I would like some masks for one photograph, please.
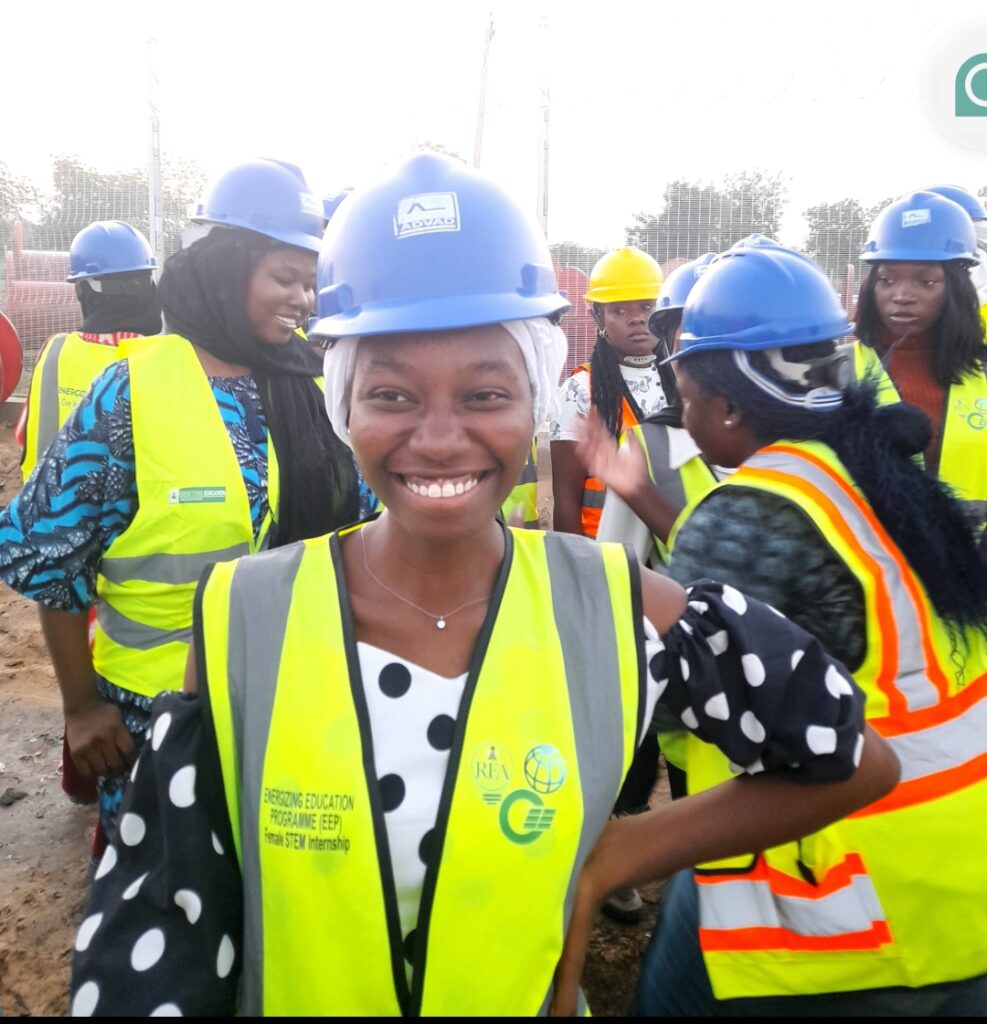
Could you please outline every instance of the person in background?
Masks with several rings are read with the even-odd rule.
[[[325,402],[336,433],[350,445],[386,512],[351,529],[215,566],[200,585],[186,693],[159,696],[122,820],[141,821],[141,842],[115,842],[102,861],[76,944],[71,1011],[102,1014],[525,1015],[582,1009],[577,984],[592,922],[607,892],[701,858],[774,842],[867,804],[892,788],[898,772],[887,745],[864,727],[858,691],[807,635],[753,600],[705,581],[687,591],[641,567],[624,549],[569,535],[509,528],[497,517],[555,395],[567,345],[556,320],[565,307],[543,233],[503,190],[471,168],[423,153],[352,196],[328,228],[320,260],[317,322],[311,334],[326,339]],[[652,708],[659,702],[759,773],[697,798],[608,824],[610,810]],[[767,674],[758,688],[743,679],[742,658],[763,658]],[[810,723],[835,739],[828,753],[813,754],[805,739]],[[770,722],[756,742],[741,732],[744,711]],[[729,647],[714,661],[704,635],[728,634]]]
[[[295,333],[312,308],[316,258],[324,225],[323,207],[296,166],[258,159],[231,168],[210,186],[193,220],[213,226],[208,234],[166,261],[158,293],[171,334],[125,344],[124,356],[96,379],[10,506],[0,514],[0,576],[10,587],[38,602],[42,626],[62,694],[69,748],[79,772],[99,780],[101,826],[111,836],[128,770],[144,740],[153,695],[181,687],[190,634],[195,583],[208,565],[243,553],[296,540],[357,519],[360,513],[356,467],[328,424],[319,387],[320,361],[312,347]],[[87,612],[97,607],[93,650],[87,639]]]
[[[83,315],[82,330],[56,334],[45,345],[34,368],[26,402],[16,431],[22,450],[21,468],[25,481],[95,378],[121,356],[120,341],[160,333],[162,325],[160,306],[152,273],[158,264],[147,240],[137,229],[122,221],[101,221],[90,224],[76,235],[70,247],[68,282],[73,284]]]
[[[630,544],[640,561],[657,571],[664,571],[668,558],[667,538],[682,509],[715,485],[716,478],[681,422],[681,405],[672,373],[666,371],[662,382],[667,404],[661,411],[630,428],[618,450],[598,417],[589,417],[580,451],[588,473],[602,481],[607,491],[597,539]],[[659,351],[666,356],[676,351],[683,306],[691,290],[717,254],[709,253],[675,269],[663,283],[655,312],[650,315],[649,330],[659,339]]]
[[[856,315],[855,369],[858,376],[871,375],[877,382],[881,402],[905,401],[919,407],[930,418],[931,432],[923,454],[926,473],[950,486],[963,503],[970,522],[978,531],[987,523],[987,348],[977,294],[968,271],[980,263],[976,230],[966,211],[950,199],[928,192],[914,192],[885,208],[874,222],[861,259],[871,268],[860,289]]]
[[[561,411],[550,427],[555,530],[596,537],[606,489],[599,479],[588,475],[576,451],[583,423],[594,408],[610,436],[618,439],[624,431],[663,408],[666,401],[656,361],[656,340],[647,327],[663,282],[660,267],[648,254],[631,247],[615,250],[600,259],[591,272],[585,300],[592,305],[598,333],[590,363],[579,366],[561,386]]]
[[[980,566],[960,504],[912,461],[928,437],[928,419],[912,405],[877,405],[873,384],[852,385],[848,351],[836,343],[850,328],[827,276],[806,256],[763,239],[733,248],[713,262],[686,302],[676,368],[685,424],[710,463],[739,469],[687,510],[671,540],[670,576],[680,581],[706,576],[744,589],[798,623],[850,669],[867,696],[867,720],[899,753],[903,781],[887,797],[842,821],[760,854],[700,864],[674,879],[664,899],[661,921],[642,967],[639,1009],[643,1015],[983,1015],[987,1010],[987,802],[987,570]],[[738,767],[688,735],[685,761],[690,795],[733,777]],[[704,634],[715,664],[731,643],[724,635]],[[743,670],[749,686],[760,687],[765,664],[749,659]],[[810,729],[809,744],[822,750],[830,740]],[[746,719],[745,733],[758,736],[764,724]]]
[[[158,263],[144,234],[122,221],[100,221],[89,225],[77,234],[70,245],[68,282],[72,283],[84,317],[81,330],[56,334],[46,343],[34,368],[27,396],[15,433],[22,450],[21,469],[25,482],[95,378],[122,355],[121,341],[160,333],[162,326],[161,310],[152,274]],[[76,803],[94,803],[98,797],[94,781],[77,771],[66,740],[63,736],[62,789]],[[94,855],[101,855],[105,840],[99,828],[94,839]]]

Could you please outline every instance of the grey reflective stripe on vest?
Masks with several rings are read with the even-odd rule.
[[[635,429],[644,442],[648,457],[651,478],[656,488],[666,499],[682,508],[688,503],[680,471],[670,466],[669,443],[669,434],[665,427],[655,424],[644,424]]]
[[[224,549],[193,554],[179,555],[160,553],[143,556],[115,557],[104,557],[100,567],[101,574],[110,582],[121,584],[136,580],[176,585],[196,583],[210,564],[236,559],[249,554],[249,544],[241,543]]]
[[[717,879],[714,883],[697,876],[701,928],[719,931],[758,928],[782,929],[807,937],[850,935],[869,932],[876,922],[885,922],[885,916],[871,878],[867,875],[853,874],[842,887],[819,897],[790,896],[774,891],[768,881],[747,880],[742,877]]]
[[[594,508],[603,509],[606,496],[606,489],[592,489],[584,486],[582,497],[582,506],[585,508]]]
[[[301,544],[244,559],[235,568],[230,590],[228,650],[228,680],[211,680],[213,686],[228,685],[232,724],[239,769],[240,808],[241,870],[244,881],[244,960],[241,981],[239,1013],[254,1017],[263,1014],[264,950],[262,880],[259,858],[259,809],[266,748],[294,583],[305,549]],[[281,563],[276,572],[270,570],[271,559]]]
[[[46,349],[38,395],[38,421],[37,438],[27,440],[33,444],[36,454],[36,461],[40,461],[41,457],[59,432],[58,361],[68,335],[62,334],[53,337]]]
[[[530,452],[518,482],[519,485],[537,483],[537,466],[533,456]]]
[[[939,704],[940,694],[926,674],[927,667],[921,640],[922,624],[919,613],[910,597],[898,567],[866,518],[828,474],[808,460],[788,453],[763,451],[755,454],[744,465],[757,469],[766,469],[794,476],[820,491],[836,506],[860,547],[878,564],[893,612],[898,644],[898,668],[895,686],[904,698],[909,712]],[[742,468],[735,479],[738,484],[745,484]]]
[[[176,630],[167,630],[137,622],[120,613],[105,600],[100,599],[97,608],[97,622],[105,634],[116,644],[122,647],[140,650],[150,650],[168,643],[177,642],[188,644],[191,640],[192,630],[191,626]]]
[[[565,903],[564,926],[568,928],[581,868],[608,819],[623,778],[624,723],[618,649],[609,590],[601,549],[595,544],[576,541],[562,534],[548,534],[544,538],[556,625],[564,662],[583,800],[583,817],[580,836]],[[551,995],[551,986],[542,1005],[542,1013],[546,1012]]]

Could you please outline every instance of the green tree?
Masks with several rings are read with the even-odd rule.
[[[11,173],[6,164],[0,161],[0,249],[5,249],[9,243],[14,223],[25,216],[27,208],[38,200],[37,191],[30,182]]]
[[[681,179],[671,182],[664,192],[662,210],[656,213],[641,212],[634,214],[633,221],[625,230],[626,243],[647,250],[660,264],[676,258],[690,260],[710,251],[720,252],[747,235],[756,232],[772,237],[777,235],[787,196],[787,181],[781,174],[758,171],[746,171],[726,178],[720,185],[697,183]]]

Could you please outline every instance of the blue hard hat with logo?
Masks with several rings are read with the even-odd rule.
[[[67,278],[68,282],[138,271],[151,271],[158,266],[148,241],[140,231],[124,221],[96,221],[80,231],[72,241],[69,254],[69,270]]]
[[[720,349],[755,351],[834,340],[851,332],[851,325],[827,276],[809,257],[761,236],[750,236],[711,261],[691,291],[684,305],[679,352],[670,359],[679,359],[698,352]]]
[[[929,191],[919,191],[906,196],[891,204],[878,215],[871,227],[861,260],[871,263],[887,261],[939,262],[961,260],[968,264],[979,263],[976,230],[972,219],[965,209],[953,200]]]
[[[687,298],[696,283],[705,272],[710,263],[716,258],[717,254],[710,252],[678,267],[665,279],[658,297],[656,311],[650,315],[649,329],[653,334],[668,314],[681,311],[685,304]]]
[[[300,169],[290,163],[269,159],[257,159],[236,165],[210,183],[191,220],[196,223],[210,224],[247,229],[288,245],[318,253],[326,221],[323,199],[310,189]]]
[[[570,306],[559,291],[548,246],[541,229],[505,191],[477,171],[439,155],[422,152],[401,163],[386,179],[351,194],[338,208],[327,229],[318,265],[317,313],[310,333],[326,338],[464,328],[512,320],[554,316]]]
[[[987,211],[982,200],[972,192],[959,186],[951,185],[935,185],[926,187],[923,191],[935,193],[960,205],[974,221],[981,220],[987,220]]]

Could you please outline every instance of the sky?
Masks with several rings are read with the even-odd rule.
[[[355,3],[297,0],[282,3],[88,0],[85,4],[53,1],[0,7],[4,84],[0,113],[0,158],[13,171],[45,183],[52,155],[73,154],[102,170],[123,170],[147,163],[150,37],[153,45],[163,155],[171,159],[196,159],[211,175],[244,158],[268,156],[297,162],[320,192],[368,182],[420,142],[438,143],[472,162],[485,31],[492,15],[481,166],[534,212],[537,198],[538,117],[546,86],[550,97],[548,239],[604,247],[619,246],[635,211],[659,212],[665,185],[676,178],[715,183],[746,169],[782,173],[790,200],[780,240],[799,245],[806,229],[800,211],[816,203],[854,196],[866,205],[935,182],[954,182],[976,190],[987,183],[986,155],[942,135],[928,115],[929,75],[937,75],[943,39],[959,35],[971,53],[987,51],[987,5],[984,0],[831,2],[815,5],[763,1],[686,3],[475,0]]]

